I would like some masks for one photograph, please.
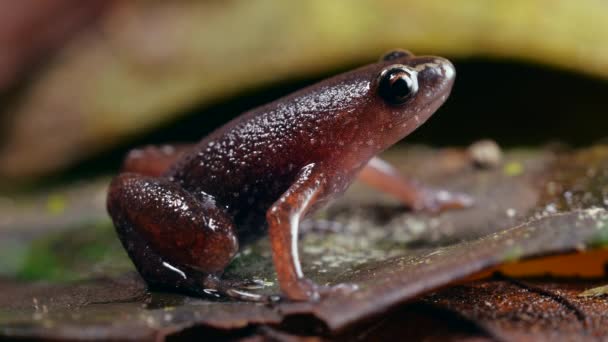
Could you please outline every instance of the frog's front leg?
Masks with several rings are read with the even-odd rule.
[[[453,193],[443,190],[438,190],[429,188],[403,176],[392,165],[377,157],[373,157],[361,171],[358,178],[370,186],[395,197],[401,201],[406,206],[414,210],[427,210],[433,212],[442,211],[448,209],[458,209],[470,207],[473,203],[473,199],[468,195],[457,193]]]
[[[298,251],[298,233],[300,221],[318,201],[322,200],[326,195],[331,193],[328,188],[331,184],[331,175],[325,172],[322,165],[311,163],[303,168],[294,182],[289,188],[267,211],[267,219],[269,227],[269,234],[275,268],[281,290],[290,300],[317,300],[321,293],[331,289],[319,286],[303,276]],[[349,287],[340,285],[334,288],[343,291]]]
[[[258,301],[266,298],[239,289],[238,284],[226,282],[220,279],[222,272],[238,251],[238,244],[235,228],[230,217],[211,200],[201,201],[175,183],[162,178],[148,177],[132,173],[123,173],[114,179],[111,185],[107,201],[107,207],[121,241],[139,272],[151,287],[172,289],[193,294],[215,296],[220,294],[241,299]]]

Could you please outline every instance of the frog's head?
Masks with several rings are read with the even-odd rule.
[[[392,145],[423,124],[446,100],[451,90],[455,77],[454,66],[447,60],[439,57],[425,56],[418,57],[406,51],[398,50],[385,54],[379,61],[333,77],[294,93],[273,103],[277,112],[298,113],[301,117],[290,121],[301,135],[300,141],[314,141],[315,145],[309,149],[330,158],[341,158],[356,165]]]
[[[455,68],[448,60],[439,57],[427,56],[418,57],[409,52],[402,50],[396,50],[385,54],[378,63],[374,64],[375,73],[370,84],[370,90],[374,95],[371,105],[378,123],[382,123],[384,132],[389,132],[393,141],[387,141],[388,145],[394,143],[410,133],[427,120],[446,100],[451,90],[455,77]]]

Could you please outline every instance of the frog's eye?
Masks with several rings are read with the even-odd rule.
[[[386,53],[380,58],[380,62],[385,61],[391,61],[400,58],[405,57],[409,57],[413,56],[413,53],[409,52],[410,51],[399,49],[395,49],[397,50],[393,50]]]
[[[415,94],[418,90],[418,85],[416,72],[403,65],[392,65],[382,71],[378,77],[378,94],[386,101],[391,104],[403,104]]]

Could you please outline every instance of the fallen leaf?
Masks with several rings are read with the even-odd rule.
[[[607,185],[608,147],[598,146],[593,148],[559,153],[549,150],[505,152],[505,163],[519,163],[523,169],[519,175],[505,174],[503,168],[478,169],[457,153],[425,148],[397,149],[384,156],[404,171],[434,185],[470,193],[478,200],[472,209],[433,215],[408,212],[390,199],[367,191],[359,183],[342,199],[307,224],[311,231],[303,236],[301,248],[304,273],[320,284],[355,283],[360,289],[350,294],[338,293],[317,302],[281,302],[274,306],[153,292],[148,297],[138,276],[129,275],[98,279],[114,265],[113,275],[133,271],[122,251],[112,259],[103,255],[82,265],[72,262],[63,262],[53,266],[66,268],[65,274],[81,274],[83,278],[57,278],[50,283],[41,276],[38,281],[14,282],[20,270],[17,266],[0,269],[7,279],[2,281],[4,301],[0,301],[0,334],[13,337],[80,338],[115,338],[128,337],[135,329],[141,338],[158,338],[189,333],[218,334],[232,338],[277,333],[297,336],[337,336],[361,331],[368,322],[390,319],[389,312],[401,304],[419,299],[436,290],[500,268],[557,255],[584,255],[589,251],[600,264],[608,261],[608,253],[601,252],[608,227],[608,213],[603,207],[603,191],[596,191]],[[259,293],[279,293],[266,239],[243,249],[224,275],[229,279],[260,279],[267,285]],[[39,234],[35,251],[22,250],[20,255],[43,254],[41,260],[56,259],[69,246],[69,252],[79,256],[78,245],[91,246],[79,237],[91,232],[89,224],[54,231],[53,239]],[[475,336],[508,336],[499,328],[500,322],[482,319],[471,320]],[[115,236],[107,221],[98,227],[93,236]],[[1,241],[17,234],[14,230],[0,231]],[[605,336],[600,320],[594,333]],[[562,311],[571,314],[573,310],[558,302]],[[0,259],[18,259],[0,251]],[[318,232],[329,225],[333,233]],[[555,299],[541,293],[541,297],[553,303]],[[582,288],[570,291],[574,297],[581,292]],[[515,279],[511,284],[520,290],[521,286]],[[120,292],[115,293],[117,284],[123,284]],[[480,285],[459,285],[473,289]],[[64,212],[72,212],[68,202]],[[500,296],[500,291],[490,291],[493,295]],[[118,245],[113,239],[107,246]]]
[[[585,281],[578,279],[561,280],[548,278],[544,279],[486,281],[456,286],[425,297],[420,303],[428,304],[438,311],[447,310],[456,316],[463,318],[483,331],[485,335],[495,340],[520,341],[561,341],[604,340],[608,334],[608,317],[605,313],[608,309],[608,301],[595,298],[582,298],[577,295],[581,290],[597,282]]]

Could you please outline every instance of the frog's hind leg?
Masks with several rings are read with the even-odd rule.
[[[240,299],[256,300],[266,300],[265,297],[250,294],[240,290],[232,284],[219,279],[220,275],[238,251],[238,244],[234,226],[227,214],[210,201],[202,202],[176,184],[165,179],[148,177],[131,173],[125,173],[115,178],[110,187],[107,206],[121,241],[139,272],[151,287],[166,289],[193,294],[214,296],[221,294]]]
[[[377,157],[373,157],[361,171],[359,175],[359,179],[368,185],[378,190],[391,195],[398,199],[407,207],[417,211],[424,210],[433,212],[437,212],[449,209],[458,209],[470,207],[473,203],[473,199],[468,195],[457,193],[453,193],[443,190],[432,189],[402,175],[391,165]]]
[[[153,176],[157,177],[162,175],[181,157],[186,153],[192,150],[197,145],[191,144],[171,144],[173,145],[151,146],[146,146],[131,150],[127,155],[124,160],[121,168],[123,172],[128,172],[135,173],[147,176]]]

